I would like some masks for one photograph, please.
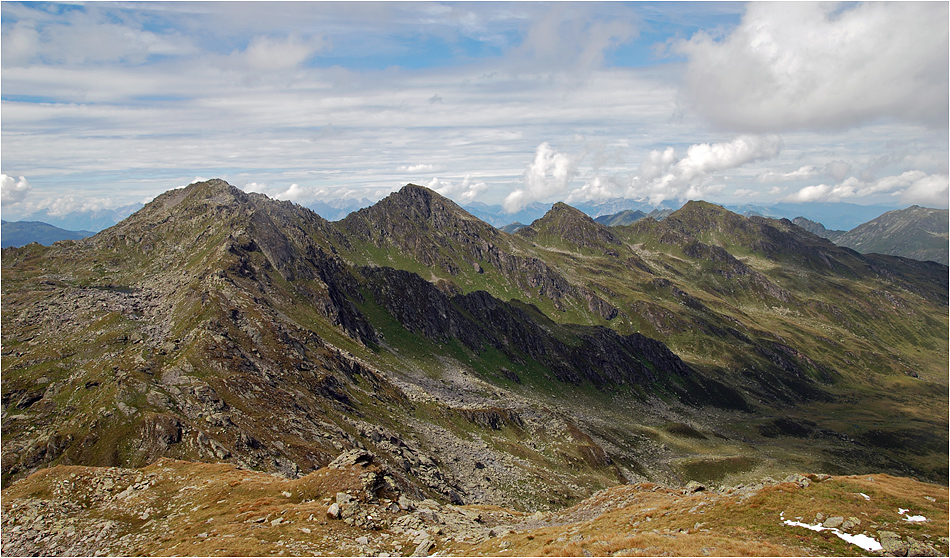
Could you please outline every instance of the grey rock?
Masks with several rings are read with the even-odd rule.
[[[882,546],[883,553],[888,556],[907,556],[908,550],[908,544],[902,540],[900,536],[896,533],[888,531],[879,531],[878,534],[879,540]]]
[[[353,449],[343,453],[331,462],[327,467],[331,469],[341,469],[350,467],[358,464],[364,467],[373,462],[375,456],[371,453],[367,451],[359,449]]]
[[[844,518],[840,516],[834,516],[836,517],[831,517],[824,521],[822,524],[823,527],[831,529],[834,528],[839,528],[844,522]]]
[[[414,557],[428,556],[429,551],[434,547],[434,543],[431,539],[426,539],[419,543],[415,549],[412,555]]]
[[[327,516],[332,519],[339,519],[341,514],[341,510],[339,504],[333,503],[328,507],[327,512]]]

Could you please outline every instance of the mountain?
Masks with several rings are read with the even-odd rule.
[[[598,216],[595,220],[597,222],[609,226],[619,226],[631,224],[647,216],[646,214],[639,210],[624,210],[614,214]]]
[[[310,209],[322,217],[328,220],[335,221],[343,218],[354,211],[372,205],[371,201],[365,198],[359,200],[346,198],[323,200],[317,200],[310,203],[305,206]]]
[[[646,202],[632,200],[619,198],[614,199],[598,200],[592,200],[573,204],[575,208],[595,218],[607,215],[611,215],[626,211],[645,211],[658,209],[662,210],[667,209],[672,211],[681,207],[682,202],[678,203],[672,200],[664,202],[659,205],[651,205]]]
[[[47,246],[57,241],[63,240],[84,238],[96,234],[89,231],[69,231],[45,223],[33,221],[24,221],[12,222],[2,221],[2,247],[19,247],[34,242]]]
[[[791,219],[801,216],[837,230],[849,230],[861,224],[877,217],[883,213],[897,208],[892,206],[880,205],[872,205],[868,206],[841,202],[815,202],[799,203],[782,202],[766,206],[753,204],[726,206],[732,211],[747,216],[761,216],[782,219]]]
[[[517,221],[498,228],[503,232],[511,234],[515,233],[518,230],[527,226],[524,224]]]
[[[915,205],[902,210],[890,211],[839,236],[834,239],[836,244],[848,247],[862,253],[875,253],[899,256],[921,260],[930,260],[945,264],[950,263],[950,211],[946,210],[926,208]]]
[[[118,223],[142,207],[141,202],[110,209],[97,209],[72,211],[67,213],[50,213],[49,209],[41,210],[21,217],[20,221],[36,221],[49,224],[56,227],[72,231],[92,231],[97,232]]]
[[[502,232],[431,190],[413,184],[334,223],[305,208],[211,180],[167,192],[115,226],[88,238],[43,247],[36,244],[2,251],[3,486],[13,488],[35,471],[58,465],[145,467],[159,458],[218,463],[298,478],[321,471],[348,454],[358,466],[369,452],[380,474],[366,477],[367,490],[384,498],[542,510],[575,504],[604,488],[626,483],[740,483],[804,471],[825,474],[891,474],[944,482],[947,475],[948,267],[880,254],[862,255],[809,233],[789,221],[737,215],[718,205],[691,201],[661,221],[645,218],[627,226],[607,227],[567,204],[556,204],[515,235]]]
[[[821,223],[800,216],[792,219],[793,223],[807,231],[820,237],[836,242],[837,239],[847,231],[831,230],[826,229]]]
[[[490,205],[479,202],[473,202],[463,207],[467,212],[483,221],[492,225],[498,227],[514,222],[530,222],[540,217],[549,210],[552,204],[545,204],[538,202],[532,202],[519,211],[514,213],[507,213],[501,205]]]

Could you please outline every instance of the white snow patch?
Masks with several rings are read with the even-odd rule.
[[[870,500],[870,496],[864,493],[858,493],[866,500]]]
[[[858,546],[867,551],[871,552],[883,549],[881,544],[873,538],[863,534],[855,535],[845,533],[836,528],[826,528],[819,524],[808,524],[798,521],[784,520],[784,511],[781,515],[784,525],[804,527],[817,532],[827,530],[832,531],[835,535],[849,543]]]
[[[928,520],[924,516],[918,515],[912,515],[914,516],[907,515],[908,509],[903,508],[899,508],[899,514],[904,515],[904,522],[925,522]]]

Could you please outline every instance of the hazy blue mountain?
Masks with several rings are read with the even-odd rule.
[[[342,219],[353,212],[368,206],[373,205],[371,201],[365,198],[357,200],[355,199],[341,199],[324,200],[317,200],[305,206],[310,209],[325,219],[332,221],[336,221]]]
[[[496,227],[501,227],[514,222],[529,223],[543,216],[551,208],[553,204],[545,204],[538,202],[532,202],[520,211],[513,213],[506,213],[504,209],[501,205],[490,205],[479,202],[474,202],[468,205],[463,206],[469,213],[482,220]]]
[[[90,231],[97,232],[114,225],[118,223],[143,207],[142,203],[135,203],[112,209],[104,209],[80,211],[75,211],[60,215],[50,214],[48,208],[22,217],[19,221],[37,221],[70,231]]]
[[[868,206],[841,202],[831,203],[827,202],[793,203],[782,202],[771,205],[758,205],[754,204],[736,205],[724,205],[728,209],[736,213],[747,216],[761,216],[775,218],[785,218],[791,220],[799,216],[818,222],[828,229],[837,230],[848,230],[873,219],[888,211],[897,210],[897,206],[872,205]]]
[[[32,242],[36,242],[47,247],[55,241],[85,238],[96,233],[89,231],[74,231],[62,229],[43,222],[31,221],[22,221],[12,222],[2,221],[2,235],[0,235],[0,248],[24,246]]]

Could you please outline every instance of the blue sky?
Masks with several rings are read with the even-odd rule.
[[[302,203],[341,198],[378,199],[408,182],[426,185],[460,202],[500,203],[513,212],[531,201],[581,201],[621,197],[659,203],[669,200],[702,199],[722,203],[816,201],[948,207],[948,113],[950,53],[948,3],[806,3],[544,2],[406,3],[329,2],[93,3],[68,4],[3,2],[0,125],[3,219],[120,207],[203,178],[221,177],[240,188]]]

